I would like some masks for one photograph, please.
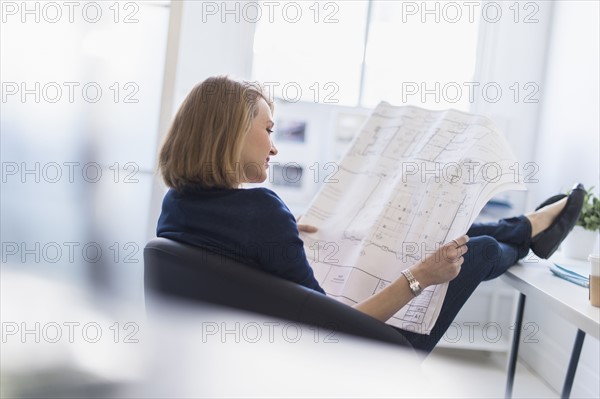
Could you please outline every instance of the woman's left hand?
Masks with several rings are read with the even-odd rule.
[[[318,228],[314,226],[310,225],[302,224],[297,224],[299,232],[312,233],[314,233],[318,231]],[[301,215],[296,218],[297,223],[298,222],[299,222],[302,216],[303,215]]]

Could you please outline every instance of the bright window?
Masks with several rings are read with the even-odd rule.
[[[257,24],[254,43],[253,78],[272,86],[275,96],[295,102],[299,97],[301,101],[352,105],[356,105],[359,97],[368,1],[318,2],[290,2],[294,7],[285,8],[285,3],[273,13],[273,23],[267,18],[261,18]],[[290,22],[296,19],[295,6],[301,6],[301,16],[297,22]]]
[[[478,17],[470,22],[468,16],[463,14],[466,10],[459,8],[443,7],[444,3],[438,1],[427,3],[414,3],[415,8],[409,8],[401,2],[373,2],[371,16],[365,69],[364,92],[361,104],[371,108],[384,99],[394,104],[410,104],[432,108],[457,108],[467,111],[469,107],[469,83],[473,81],[476,61],[478,29]],[[457,19],[459,11],[462,17],[456,22],[450,22]],[[433,13],[426,13],[423,7],[427,7]],[[473,12],[474,17],[478,14]]]
[[[451,108],[469,110],[469,84],[474,80],[476,62],[479,20],[478,7],[467,8],[462,3],[448,2],[346,1],[342,2],[295,2],[303,7],[302,18],[294,23],[276,13],[273,22],[263,17],[257,24],[254,45],[253,78],[270,84],[276,96],[292,102],[299,100],[308,102],[335,103],[342,105],[372,107],[383,99],[397,105],[410,104],[436,109]]]

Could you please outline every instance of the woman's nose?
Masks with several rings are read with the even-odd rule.
[[[279,152],[278,151],[274,144],[272,142],[271,145],[270,155],[275,155]]]

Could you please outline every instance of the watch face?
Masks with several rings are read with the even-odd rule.
[[[414,277],[410,271],[406,270],[402,272],[408,281],[410,290],[412,291],[413,295],[418,296],[422,291],[422,290],[419,283]]]
[[[415,295],[419,295],[421,292],[421,288],[418,282],[414,281],[410,286],[411,289]]]

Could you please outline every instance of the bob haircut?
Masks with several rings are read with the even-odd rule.
[[[237,188],[245,179],[244,171],[240,170],[241,151],[245,136],[250,130],[252,121],[258,113],[257,103],[263,98],[273,112],[273,102],[269,100],[260,84],[244,81],[233,80],[226,76],[210,77],[194,87],[185,99],[176,114],[159,154],[159,168],[163,179],[168,187],[181,191],[185,186],[192,185],[220,188]]]

